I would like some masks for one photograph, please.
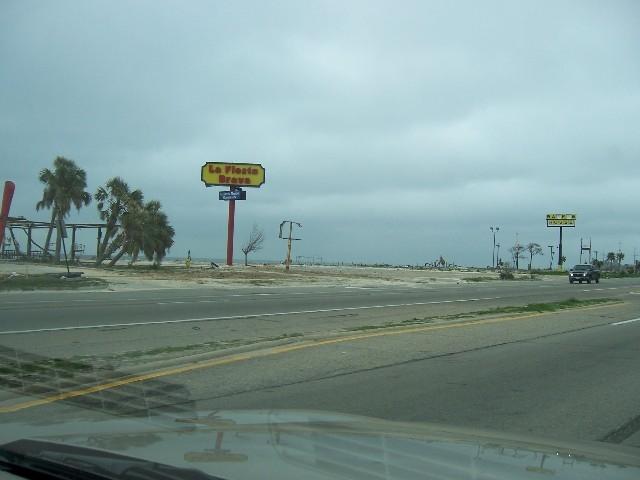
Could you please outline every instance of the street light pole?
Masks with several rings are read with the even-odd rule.
[[[499,267],[500,265],[500,255],[499,257],[500,243],[496,244],[497,249],[496,260],[496,266]]]
[[[550,248],[550,270],[553,270],[553,264],[554,250],[554,246],[552,245],[547,246]]]
[[[490,229],[493,235],[493,240],[492,261],[492,268],[495,269],[496,267],[497,262],[496,253],[496,234],[499,230],[499,227],[497,227],[491,226]]]

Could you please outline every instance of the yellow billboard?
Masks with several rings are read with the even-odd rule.
[[[201,173],[201,180],[208,186],[220,186],[259,187],[265,182],[265,169],[260,164],[240,163],[207,162],[202,166]]]
[[[547,227],[575,227],[576,221],[576,214],[546,214]]]

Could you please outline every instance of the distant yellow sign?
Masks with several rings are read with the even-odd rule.
[[[202,166],[201,175],[201,180],[208,186],[220,186],[259,187],[265,183],[265,169],[260,164],[238,163],[208,162]]]
[[[576,214],[546,214],[547,227],[575,227],[576,221]]]

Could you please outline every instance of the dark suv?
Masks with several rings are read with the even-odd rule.
[[[600,271],[591,265],[589,264],[578,264],[569,270],[569,282],[573,283],[576,281],[583,284],[583,280],[590,284],[593,280],[594,281],[599,284],[600,278]]]

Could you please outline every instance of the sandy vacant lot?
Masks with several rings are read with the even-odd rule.
[[[288,274],[281,265],[222,266],[216,269],[204,264],[195,264],[188,268],[176,262],[167,262],[157,269],[153,269],[148,265],[142,264],[129,267],[125,265],[112,268],[96,268],[89,264],[71,266],[71,271],[82,271],[86,277],[98,277],[109,281],[111,290],[171,288],[191,288],[195,286],[212,287],[267,286],[339,286],[370,287],[386,285],[421,285],[435,283],[461,283],[478,276],[496,278],[496,273],[471,270],[442,271],[436,270],[417,270],[405,268],[384,268],[343,266],[339,267],[327,266],[293,266]],[[67,271],[64,266],[59,266],[22,262],[2,262],[0,264],[0,274],[14,273],[21,275],[44,273],[58,273],[63,274]]]

